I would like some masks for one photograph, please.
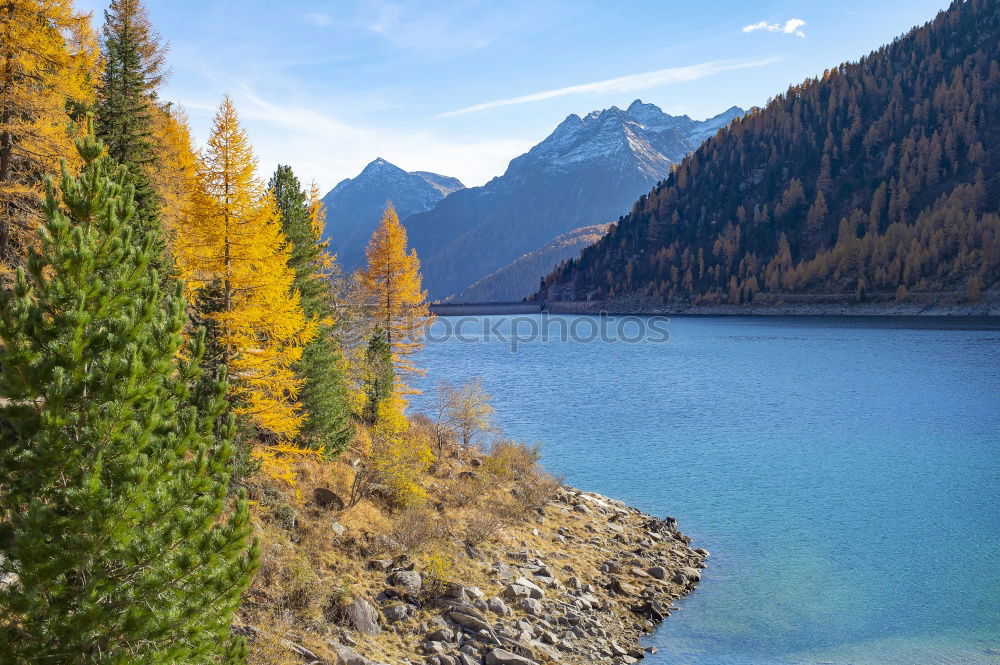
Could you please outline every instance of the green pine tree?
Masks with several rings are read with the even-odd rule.
[[[333,310],[332,285],[325,266],[326,246],[310,216],[309,199],[289,166],[279,165],[270,182],[281,215],[283,230],[291,245],[290,265],[295,272],[295,288],[299,291],[306,316],[321,321],[319,333],[305,348],[296,369],[298,376],[303,382],[299,397],[306,415],[301,432],[303,441],[315,447],[325,447],[330,453],[343,451],[354,437],[344,373],[344,360],[333,334],[336,319]]]
[[[364,418],[370,425],[374,425],[378,419],[378,405],[391,396],[394,388],[395,376],[391,347],[385,330],[377,325],[368,344],[365,354],[366,365]]]
[[[32,253],[12,288],[0,292],[0,442],[0,520],[6,531],[0,562],[0,650],[3,662],[101,665],[245,662],[245,640],[231,637],[231,620],[257,563],[256,544],[247,545],[250,531],[247,501],[227,501],[228,466],[233,455],[231,421],[218,423],[225,406],[226,378],[209,379],[199,371],[204,334],[182,355],[185,308],[181,295],[162,297],[156,272],[148,268],[156,250],[150,237],[135,243],[130,223],[136,208],[126,172],[111,160],[91,132],[76,145],[86,165],[78,176],[69,175],[64,164],[59,193],[49,182],[39,253]]]
[[[161,252],[166,248],[160,241],[162,235],[159,222],[159,200],[149,178],[148,167],[156,161],[156,151],[151,128],[153,107],[157,90],[165,75],[165,50],[150,22],[147,9],[139,0],[112,0],[105,14],[102,44],[102,56],[105,67],[99,84],[96,108],[97,136],[105,145],[110,156],[120,164],[128,167],[129,184],[134,188],[136,209],[133,221],[140,233],[154,236]],[[154,257],[153,268],[160,268],[164,264],[159,257]]]

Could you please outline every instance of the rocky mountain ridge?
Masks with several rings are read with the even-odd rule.
[[[430,297],[438,300],[458,291],[573,229],[613,221],[626,212],[636,197],[667,176],[672,165],[694,150],[701,142],[744,112],[736,106],[702,122],[663,113],[657,106],[636,100],[625,110],[613,107],[582,116],[570,115],[544,140],[510,163],[505,173],[484,185],[460,190],[439,201],[432,209],[404,218],[411,244],[420,256]]]
[[[325,235],[344,272],[352,272],[363,264],[365,247],[387,204],[391,202],[401,218],[430,209],[440,200],[465,186],[457,179],[425,171],[408,172],[380,157],[367,164],[358,176],[340,181],[323,199],[327,212],[327,224]]]

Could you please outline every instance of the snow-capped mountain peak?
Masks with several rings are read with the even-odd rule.
[[[565,118],[547,138],[533,148],[527,154],[512,161],[507,174],[512,175],[530,166],[539,166],[561,170],[567,165],[596,160],[626,160],[654,179],[660,179],[668,173],[670,165],[678,161],[733,118],[744,112],[736,106],[712,118],[702,121],[693,120],[686,115],[674,116],[665,113],[655,105],[636,99],[625,111],[615,106],[601,110],[595,110],[581,118],[573,113]]]

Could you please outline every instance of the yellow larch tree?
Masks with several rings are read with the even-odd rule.
[[[415,250],[407,251],[407,234],[393,206],[389,203],[366,249],[367,265],[358,275],[366,296],[366,308],[373,324],[384,331],[392,353],[393,364],[399,380],[408,374],[424,373],[412,363],[411,356],[421,348],[426,325],[431,319],[426,294],[421,285],[420,264]]]
[[[0,6],[0,276],[21,259],[34,236],[33,230],[41,218],[40,208],[43,178],[46,173],[58,171],[60,158],[68,159],[71,172],[77,165],[72,117],[93,102],[95,81],[99,59],[96,38],[90,24],[90,15],[74,11],[71,0],[5,0]]]
[[[325,231],[326,211],[318,184],[314,180],[310,185],[309,191],[308,212],[311,228],[316,237],[322,238]],[[328,252],[328,242],[324,241],[322,245],[322,250],[317,262],[322,277],[327,278],[331,277],[335,268],[335,256]]]
[[[275,199],[256,175],[256,160],[231,100],[227,96],[215,116],[211,136],[199,161],[196,188],[186,220],[176,231],[174,248],[179,270],[195,302],[207,290],[217,293],[217,308],[209,315],[216,325],[224,363],[229,371],[234,410],[277,442],[274,448],[265,447],[260,455],[267,464],[269,455],[292,451],[286,442],[298,433],[303,418],[297,398],[301,383],[293,371],[305,345],[316,335],[316,322],[306,319],[298,292],[293,288],[294,273],[288,264],[290,249],[282,230]]]
[[[183,110],[175,106],[153,108],[151,115],[151,138],[158,159],[147,166],[149,180],[160,201],[159,214],[168,250],[172,252],[177,229],[183,225],[186,217],[190,212],[189,202],[197,188],[197,177],[198,161],[186,115]]]

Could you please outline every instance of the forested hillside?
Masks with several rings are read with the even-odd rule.
[[[904,300],[915,292],[960,291],[973,300],[1000,278],[1000,62],[1000,5],[994,0],[957,1],[933,20],[854,63],[843,64],[797,86],[732,123],[674,169],[597,243],[550,273],[538,298],[559,299],[643,298],[652,302],[744,303],[759,292],[840,294],[861,299],[873,291],[887,291]]]

